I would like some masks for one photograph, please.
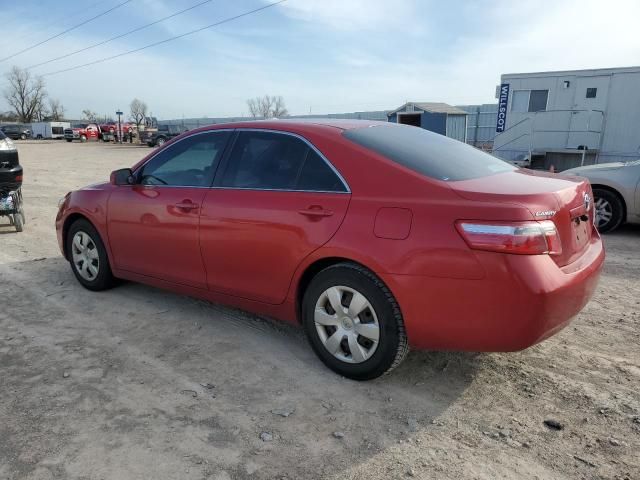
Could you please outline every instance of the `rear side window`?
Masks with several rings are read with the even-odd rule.
[[[389,124],[349,130],[343,133],[344,137],[401,165],[426,176],[439,180],[448,181],[457,181],[483,177],[499,173],[517,170],[512,165],[459,141],[417,127]]]
[[[323,191],[330,192],[345,192],[346,188],[338,176],[322,157],[304,141],[296,136],[271,132],[244,131],[239,133],[229,159],[228,165],[220,183],[222,187],[250,189]]]

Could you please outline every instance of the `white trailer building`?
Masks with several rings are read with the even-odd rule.
[[[558,171],[582,164],[635,160],[640,157],[640,67],[511,74],[503,74],[495,96],[499,99],[493,153],[507,160],[530,164],[535,168],[549,168],[552,164]]]
[[[41,139],[60,139],[64,138],[64,129],[71,128],[70,122],[50,121],[52,122],[37,122],[31,124],[32,138]]]

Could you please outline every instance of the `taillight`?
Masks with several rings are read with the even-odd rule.
[[[460,221],[456,222],[456,228],[470,248],[474,249],[514,254],[530,255],[543,254],[558,255],[563,251],[559,235],[555,225],[551,220],[536,222],[490,222]]]
[[[23,175],[19,175],[15,177],[15,181],[18,182],[22,182],[23,180]]]

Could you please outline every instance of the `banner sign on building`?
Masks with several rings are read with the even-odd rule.
[[[497,119],[496,130],[499,133],[504,132],[506,126],[507,114],[507,109],[509,93],[510,85],[505,83],[500,85],[499,96]]]

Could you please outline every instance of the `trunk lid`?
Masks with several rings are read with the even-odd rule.
[[[565,266],[576,260],[588,247],[592,236],[597,234],[593,225],[593,195],[588,180],[578,177],[560,177],[551,173],[520,169],[515,171],[474,179],[447,183],[457,194],[466,199],[480,202],[519,205],[528,210],[532,220],[552,220],[555,224],[562,243],[562,254],[551,256],[559,266]]]

